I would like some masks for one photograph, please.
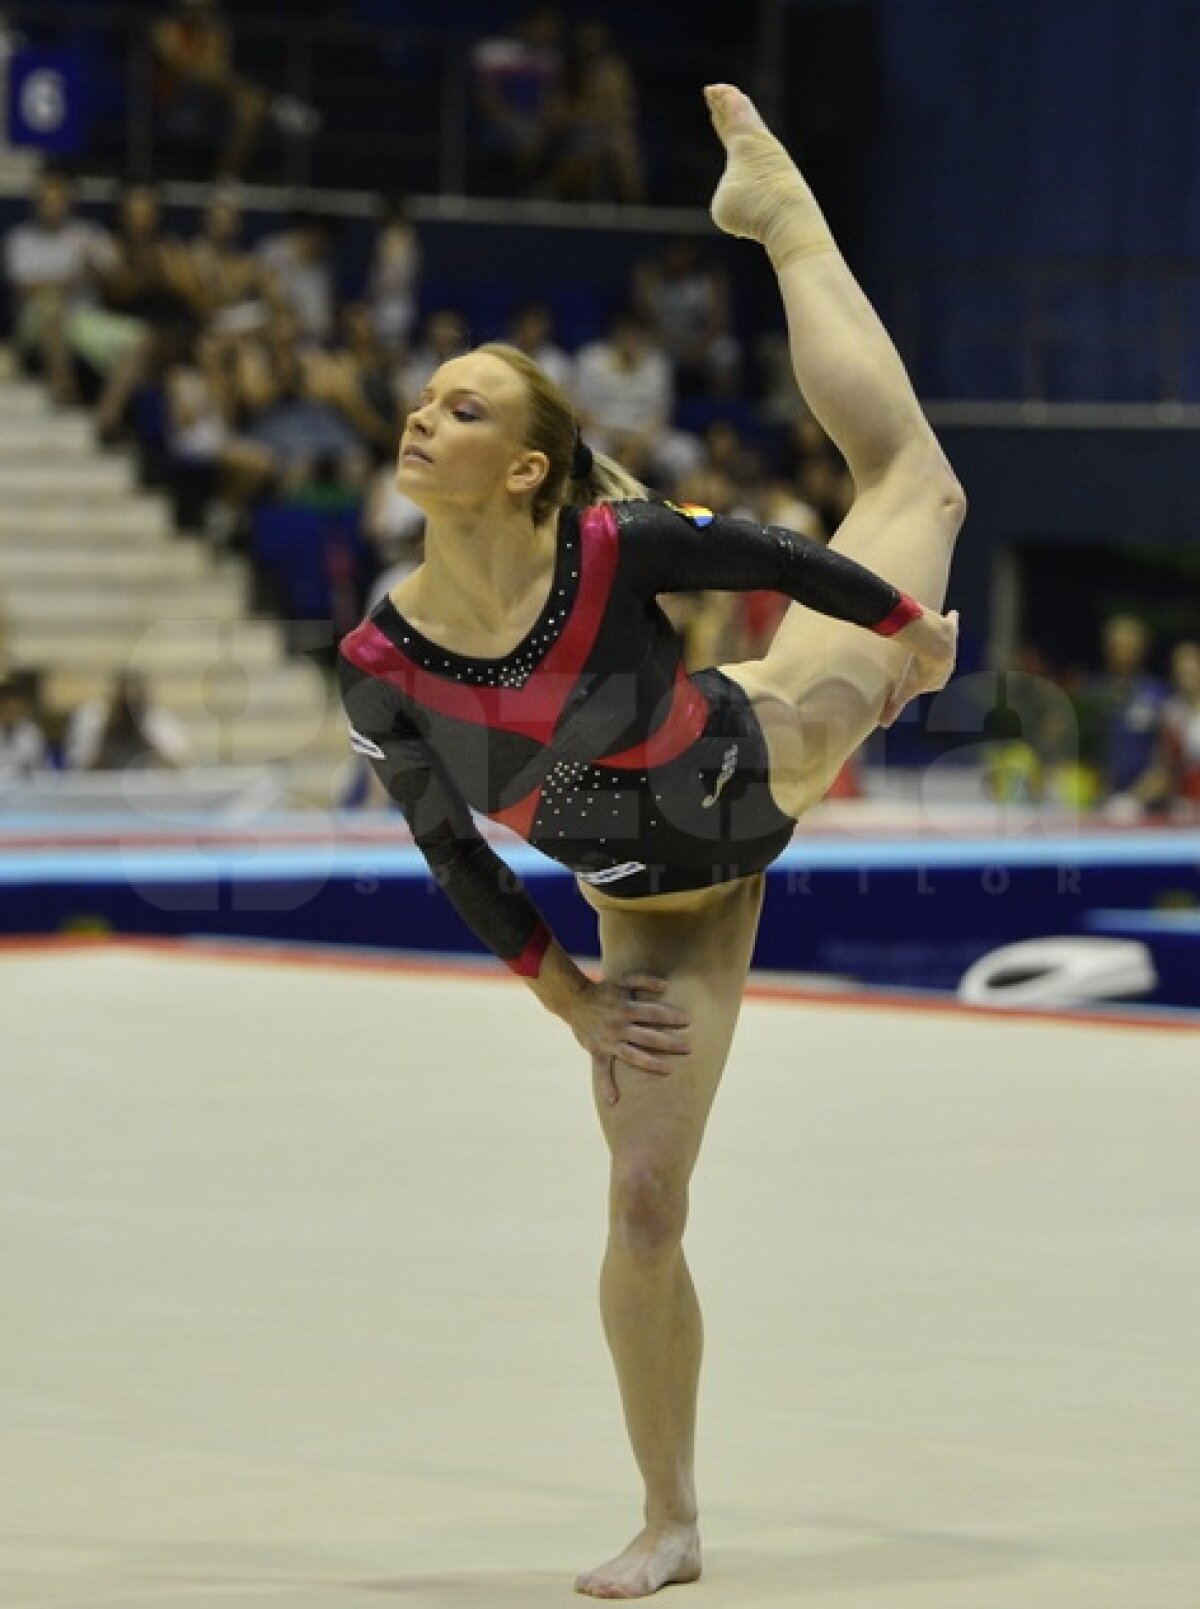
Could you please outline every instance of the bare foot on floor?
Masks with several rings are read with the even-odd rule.
[[[575,1587],[579,1593],[606,1599],[629,1599],[648,1596],[670,1584],[696,1581],[701,1574],[701,1553],[698,1531],[695,1525],[679,1525],[644,1530],[617,1558],[576,1578]]]

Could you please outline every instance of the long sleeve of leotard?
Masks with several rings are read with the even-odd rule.
[[[436,882],[477,937],[515,972],[524,977],[536,977],[552,934],[517,877],[481,836],[466,803],[427,742],[402,713],[390,708],[386,691],[343,658],[339,662],[343,699],[350,721],[351,747],[367,758],[386,789],[399,806]]]
[[[711,513],[695,506],[647,501],[616,504],[624,570],[634,589],[649,597],[663,592],[705,590],[745,591],[762,589],[778,591],[819,612],[890,636],[923,613],[920,605],[872,571],[835,550],[789,529]]]

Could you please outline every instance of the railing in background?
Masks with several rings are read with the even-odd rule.
[[[1009,401],[1050,406],[1074,403],[1133,405],[1155,410],[1168,422],[1172,411],[1200,404],[1200,263],[1177,261],[1013,261],[978,263],[929,263],[891,271],[881,297],[890,324],[923,396],[969,402]]]
[[[313,19],[300,16],[235,21],[236,65],[243,74],[277,94],[315,105],[323,121],[317,137],[268,135],[248,174],[247,203],[281,208],[301,193],[333,212],[370,215],[375,196],[401,193],[417,198],[412,213],[420,220],[541,225],[592,223],[605,228],[705,230],[705,209],[717,161],[695,85],[713,75],[764,79],[765,33],[738,46],[705,44],[705,29],[671,40],[669,50],[640,45],[636,69],[651,199],[662,212],[603,203],[588,209],[529,197],[514,203],[512,176],[486,139],[476,116],[470,56],[478,35],[425,28],[377,29]],[[1200,406],[1200,266],[1187,262],[1002,261],[895,265],[882,242],[870,288],[898,341],[923,397],[965,405],[997,403],[1054,409],[1078,403],[1139,408],[1169,423],[1173,411]],[[187,146],[166,133],[158,103],[150,26],[160,7],[98,7],[69,0],[14,0],[5,7],[7,33],[38,47],[71,53],[91,102],[87,145],[71,165],[94,178],[92,197],[108,199],[103,179],[182,180],[176,198],[189,205],[212,173],[216,144]],[[755,290],[743,310],[748,336],[777,323],[774,305]]]
[[[479,35],[431,28],[374,28],[298,14],[232,20],[237,72],[272,93],[318,109],[321,129],[315,139],[271,131],[243,178],[301,188],[367,188],[385,192],[480,196],[503,194],[512,178],[477,119],[472,80],[472,49]],[[88,143],[78,160],[86,171],[143,179],[212,177],[197,168],[213,150],[188,149],[164,127],[151,34],[152,23],[167,8],[98,7],[65,1],[15,0],[5,6],[5,30],[33,46],[68,52],[83,70],[91,111]],[[753,44],[706,43],[702,33],[696,37],[666,36],[660,44],[640,45],[635,72],[651,201],[671,205],[702,204],[711,185],[714,159],[696,84],[746,68]]]

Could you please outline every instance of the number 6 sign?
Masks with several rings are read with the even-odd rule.
[[[84,132],[83,75],[78,57],[68,52],[21,50],[11,59],[8,104],[8,139],[11,144],[62,154],[78,151],[82,144]]]

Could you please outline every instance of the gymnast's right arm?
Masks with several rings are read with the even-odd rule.
[[[483,839],[462,796],[444,770],[432,748],[403,713],[394,709],[388,690],[342,658],[338,661],[343,700],[350,722],[351,748],[368,758],[390,796],[398,804],[436,882],[477,937],[529,985],[547,1007],[557,1013],[588,980],[557,942],[518,878]]]
[[[351,747],[368,758],[387,791],[400,807],[434,878],[472,931],[519,976],[523,977],[544,1007],[565,1020],[601,1075],[603,1098],[611,1104],[619,1098],[610,1060],[615,1056],[653,1073],[669,1073],[671,1056],[688,1053],[682,1034],[688,1018],[660,1000],[666,982],[641,974],[594,984],[558,943],[518,879],[480,835],[465,801],[441,766],[433,749],[393,704],[387,689],[342,657],[338,657],[343,700],[350,722]],[[651,1001],[634,999],[633,991],[655,995]]]

